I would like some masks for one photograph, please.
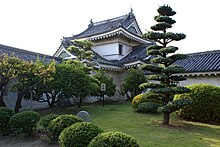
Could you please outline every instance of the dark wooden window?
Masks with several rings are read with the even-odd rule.
[[[119,44],[119,54],[122,55],[123,49],[123,45]]]

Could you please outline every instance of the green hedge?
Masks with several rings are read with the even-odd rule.
[[[10,118],[9,123],[12,129],[16,130],[16,132],[19,132],[27,134],[29,136],[33,135],[33,133],[34,133],[36,129],[36,125],[37,123],[40,119],[40,114],[36,112],[32,111],[22,111],[24,112],[17,113]]]
[[[67,128],[62,131],[59,137],[59,142],[61,147],[87,147],[91,140],[99,134],[103,132],[104,131],[97,126],[89,122],[82,122],[80,123],[76,123]]]
[[[89,147],[139,147],[139,146],[136,140],[132,137],[128,135],[121,132],[105,132],[107,133],[102,133],[94,138],[90,143],[88,146]]]
[[[47,115],[41,118],[39,122],[39,125],[45,129],[47,130],[47,129],[49,125],[50,121],[58,117],[60,115],[54,114],[50,114],[48,115]]]
[[[4,107],[0,107],[0,129],[1,131],[4,135],[9,133],[10,128],[9,121],[11,117],[15,114],[14,110],[13,110],[9,108]]]
[[[174,100],[185,98],[191,99],[193,102],[190,106],[190,107],[183,108],[177,111],[177,115],[187,120],[197,121],[202,122],[220,122],[220,87],[212,86],[214,85],[202,84],[192,84],[194,85],[187,86],[190,90],[191,88],[191,92],[186,94],[175,95]]]
[[[80,118],[76,116],[69,114],[66,115],[61,115],[54,119],[50,121],[50,122],[48,126],[48,130],[47,135],[50,139],[52,141],[57,141],[60,134],[64,129],[70,126],[75,123],[84,121]]]

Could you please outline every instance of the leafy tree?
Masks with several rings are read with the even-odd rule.
[[[4,89],[10,80],[11,80],[17,77],[20,70],[21,70],[21,66],[22,60],[18,58],[13,55],[10,56],[6,54],[2,54],[1,56],[0,54],[0,94],[1,92],[0,97],[0,108],[1,106],[6,107],[6,105],[4,101],[3,100],[4,93]]]
[[[131,92],[131,97],[133,100],[134,96],[135,96],[141,93],[142,91],[143,90],[139,88],[139,85],[143,83],[147,82],[147,78],[145,76],[143,71],[139,69],[136,69],[132,68],[128,70],[128,73],[125,79],[125,83],[123,85],[124,92]]]
[[[149,39],[153,40],[158,44],[152,45],[147,48],[147,55],[152,55],[155,57],[151,61],[152,64],[147,64],[143,66],[143,70],[148,70],[152,72],[152,74],[148,76],[149,81],[150,80],[160,81],[160,83],[147,83],[141,84],[140,88],[151,88],[150,92],[157,94],[163,94],[162,103],[163,101],[163,107],[161,111],[164,113],[163,124],[169,124],[170,113],[178,109],[182,106],[188,105],[191,101],[184,100],[184,102],[180,101],[172,101],[174,94],[178,94],[185,93],[191,91],[185,87],[177,86],[175,83],[186,79],[183,76],[175,74],[179,73],[184,72],[184,68],[178,65],[174,65],[175,61],[186,58],[186,56],[181,54],[174,54],[178,49],[178,47],[168,46],[169,43],[173,41],[180,41],[186,37],[184,34],[178,33],[167,32],[167,29],[171,28],[176,21],[170,17],[176,14],[169,5],[164,5],[159,7],[157,11],[160,14],[154,17],[157,24],[152,26],[151,28],[153,31],[146,33],[144,36]]]
[[[90,41],[86,40],[76,40],[74,41],[75,45],[76,46],[70,46],[67,50],[71,52],[76,55],[77,59],[78,60],[83,61],[81,60],[88,59],[92,59],[93,55],[93,52],[91,50],[92,43]]]
[[[114,95],[116,91],[116,86],[113,82],[113,78],[108,76],[103,72],[105,71],[99,70],[94,76],[94,78],[98,80],[99,82],[98,81],[98,86],[99,86],[95,94],[93,95],[97,95],[101,98],[102,97],[103,99],[104,95],[110,96],[108,97],[113,96],[114,96]],[[101,91],[101,83],[105,83],[106,85],[106,91]],[[103,105],[104,103],[104,98],[103,100]]]
[[[11,90],[14,91],[16,91],[18,93],[15,107],[14,109],[17,113],[21,107],[21,103],[22,99],[30,99],[32,91],[36,91],[36,90],[38,86],[47,81],[52,79],[51,75],[54,71],[54,62],[52,62],[49,64],[44,64],[43,61],[38,60],[37,62],[33,62],[25,61],[22,62],[21,67],[22,67],[18,75],[18,82],[13,85]]]
[[[82,101],[84,98],[92,93],[94,89],[94,87],[97,87],[95,81],[95,79],[87,74],[83,71],[79,69],[76,68],[75,71],[73,81],[74,79],[74,86],[72,88],[74,92],[74,96],[79,100],[78,107],[79,108],[81,107]]]
[[[74,46],[70,46],[67,50],[71,52],[75,55],[76,55],[76,59],[75,60],[71,60],[66,63],[68,63],[75,67],[75,79],[76,77],[75,85],[73,88],[75,92],[74,96],[78,98],[79,100],[78,108],[80,108],[82,103],[82,99],[91,94],[95,92],[91,92],[97,89],[96,81],[95,79],[89,76],[90,72],[93,68],[91,68],[88,62],[86,66],[85,65],[81,63],[84,60],[91,60],[93,56],[93,52],[91,50],[92,43],[90,41],[86,40],[75,40],[74,43],[75,44]]]

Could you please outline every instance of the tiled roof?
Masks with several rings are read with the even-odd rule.
[[[89,37],[91,36],[100,34],[114,30],[120,27],[127,28],[132,22],[136,21],[134,14],[131,11],[129,14],[114,18],[98,22],[91,22],[86,30],[81,33],[77,35],[73,35],[72,37],[65,37],[65,39],[69,39],[71,40],[81,38]],[[138,33],[131,29],[127,30],[132,33],[135,33],[135,35],[138,35]],[[141,31],[139,27],[138,25],[139,30]]]
[[[145,45],[141,45],[133,47],[131,52],[125,57],[121,60],[120,59],[119,64],[125,64],[123,63],[133,62],[139,60],[144,61],[145,63],[146,57],[147,59],[148,61],[149,59],[147,57],[150,57],[147,55],[146,49],[149,45],[153,45],[151,44],[143,44]]]
[[[61,43],[59,47],[54,54],[55,56],[56,54],[59,50],[61,47],[62,46],[66,49],[70,46],[75,46],[74,42],[73,42],[70,40],[66,39],[62,39]]]
[[[51,56],[38,53],[29,51],[22,49],[17,48],[4,45],[1,45],[0,43],[0,54],[7,53],[5,54],[12,55],[14,53],[15,56],[27,61],[36,61],[37,57],[38,58],[41,60],[45,58],[45,62],[48,62],[52,60],[53,59],[54,59],[58,62],[61,62],[62,59],[60,58]]]
[[[216,51],[211,51],[203,52],[188,54],[188,57],[185,59],[179,60],[174,63],[183,66],[186,71],[186,72],[190,73],[191,72],[205,72],[220,71],[220,50],[214,50]]]
[[[109,65],[113,65],[118,66],[118,63],[116,62],[111,61],[104,58],[98,54],[94,52],[95,56],[94,55],[93,61],[94,61],[105,64]]]

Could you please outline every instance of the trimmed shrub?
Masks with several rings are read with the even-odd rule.
[[[177,111],[176,112],[178,116],[183,118],[187,120],[197,121],[202,122],[220,122],[220,97],[220,88],[212,85],[206,84],[194,84],[186,87],[192,90],[190,91],[192,92],[185,94],[181,94],[175,95],[174,100],[183,99],[183,98],[187,98],[192,100],[192,104],[188,107],[183,108]]]
[[[136,95],[138,96],[135,96],[132,102],[132,107],[138,112],[157,112],[157,109],[160,105],[162,97],[160,94],[158,94],[147,92],[147,93]]]
[[[99,127],[95,125],[90,122],[83,122],[79,123],[76,123],[67,128],[62,131],[59,137],[59,142],[61,147],[87,147],[91,140],[99,134],[103,132],[103,130],[99,128]]]
[[[138,109],[137,108],[143,96],[143,94],[138,94],[140,95],[135,96],[132,101],[132,106],[134,109]]]
[[[71,114],[67,114],[69,115],[61,115],[54,119],[50,121],[49,125],[48,126],[48,130],[47,135],[50,139],[52,141],[57,141],[60,134],[64,129],[68,127],[77,122],[81,122],[84,121],[80,118]]]
[[[24,112],[17,113],[10,118],[9,123],[12,129],[14,129],[19,132],[27,134],[28,136],[32,136],[34,132],[36,129],[36,125],[37,123],[40,119],[40,114],[36,112],[32,111],[22,111]]]
[[[39,125],[45,129],[47,130],[47,129],[49,125],[50,121],[58,117],[60,115],[54,114],[50,114],[48,115],[47,115],[41,118],[39,122]]]
[[[139,147],[139,146],[136,140],[132,137],[128,135],[121,132],[105,132],[107,133],[102,133],[94,138],[90,143],[88,146],[89,147]]]
[[[158,103],[152,102],[142,102],[144,103],[140,103],[138,106],[136,111],[139,112],[147,113],[150,112],[157,112],[157,110],[160,105]]]
[[[4,107],[0,107],[0,128],[1,132],[5,135],[6,133],[7,135],[10,129],[9,120],[15,113],[14,110],[13,110],[9,108]]]

